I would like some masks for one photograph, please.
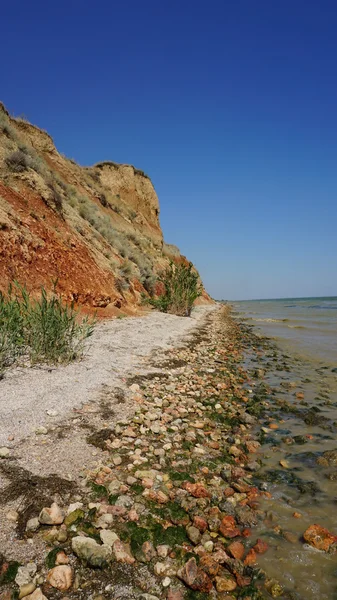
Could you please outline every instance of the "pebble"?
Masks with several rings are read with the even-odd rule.
[[[1,447],[0,450],[0,458],[7,458],[10,454],[10,449],[6,447]]]

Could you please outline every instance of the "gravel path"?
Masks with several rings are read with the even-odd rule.
[[[145,358],[151,354],[179,343],[182,337],[190,333],[210,311],[214,310],[214,305],[198,307],[194,310],[191,318],[180,317],[154,312],[142,317],[104,322],[97,326],[88,346],[85,357],[82,361],[67,366],[50,369],[46,368],[17,368],[7,373],[4,380],[0,384],[0,445],[9,447],[47,423],[52,419],[57,421],[73,408],[98,399],[104,387],[110,389],[121,384],[123,379],[136,369],[144,366]],[[7,441],[13,437],[13,442]]]

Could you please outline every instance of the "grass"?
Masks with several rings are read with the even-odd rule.
[[[46,290],[42,287],[39,299],[33,299],[24,287],[15,282],[10,285],[6,294],[0,293],[0,372],[17,361],[23,355],[29,358],[31,363],[49,363],[53,364],[70,362],[82,354],[84,340],[93,333],[94,321],[90,321],[86,318],[79,320],[78,315],[73,306],[64,305],[61,298],[55,291],[55,286],[52,294],[48,296]]]
[[[190,316],[193,305],[195,301],[202,293],[202,289],[198,275],[194,268],[192,263],[187,264],[176,264],[171,262],[168,268],[159,276],[158,280],[162,285],[164,289],[163,293],[158,298],[150,298],[149,302],[156,308],[163,312],[167,312],[182,316]]]

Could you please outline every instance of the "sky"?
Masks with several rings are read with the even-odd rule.
[[[337,295],[337,2],[318,0],[173,0],[169,2],[129,0],[125,2],[72,0],[54,2],[13,0],[2,5],[0,98],[12,114],[25,117],[51,134],[59,151],[87,166],[103,160],[133,164],[150,175],[159,197],[165,241],[178,245],[182,253],[195,263],[210,294],[217,299],[243,299]]]

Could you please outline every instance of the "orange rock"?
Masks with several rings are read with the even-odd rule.
[[[312,546],[320,550],[327,552],[331,545],[337,542],[337,537],[331,533],[326,529],[317,524],[313,524],[303,533],[304,540]]]
[[[185,489],[193,496],[197,498],[203,498],[210,497],[210,494],[206,488],[206,487],[199,483],[195,483],[187,482],[185,485]]]
[[[298,512],[294,512],[293,515],[294,518],[301,518],[302,516],[302,514]]]
[[[255,565],[257,561],[256,553],[254,549],[250,549],[244,561],[244,565],[248,566]]]
[[[222,519],[220,527],[220,532],[224,537],[231,538],[236,537],[241,535],[241,534],[240,530],[236,527],[236,522],[233,516],[227,516]]]
[[[238,541],[233,541],[226,549],[231,555],[233,558],[241,560],[244,554],[245,549],[242,543]]]
[[[278,430],[278,425],[274,423],[270,423],[272,424],[269,424],[269,428],[272,429],[276,430],[277,428]]]
[[[267,551],[269,546],[268,545],[266,542],[259,538],[253,548],[255,552],[259,554],[263,554]]]
[[[193,522],[194,526],[200,531],[202,532],[202,533],[206,531],[208,524],[206,520],[199,516],[195,516]]]

